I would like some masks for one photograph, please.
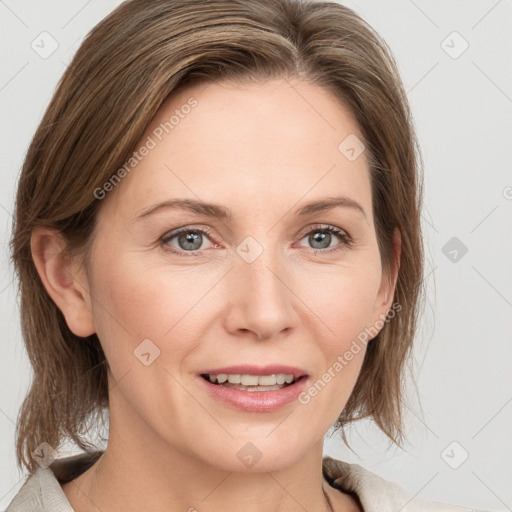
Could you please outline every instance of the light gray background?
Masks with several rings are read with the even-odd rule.
[[[417,388],[422,406],[412,388],[405,422],[410,439],[404,451],[389,447],[385,438],[370,422],[362,422],[348,429],[352,452],[336,437],[326,438],[325,453],[364,466],[421,498],[496,511],[512,510],[512,337],[511,333],[512,291],[512,0],[475,1],[363,0],[343,2],[363,16],[388,42],[398,62],[413,111],[425,162],[425,206],[423,218],[427,250],[427,279],[428,299],[414,353]],[[0,425],[0,509],[5,509],[25,478],[15,465],[14,438],[16,416],[30,380],[30,369],[20,334],[17,301],[8,249],[16,181],[26,149],[62,73],[86,33],[120,2],[113,0],[20,1],[0,0],[1,73],[0,78],[0,146],[1,156],[0,225],[2,236],[0,272],[0,312],[2,329]],[[33,41],[42,46],[40,33],[47,31],[59,46],[48,58],[43,58],[30,47]],[[51,41],[46,38],[44,47],[49,51]],[[462,255],[462,243],[468,251]]]

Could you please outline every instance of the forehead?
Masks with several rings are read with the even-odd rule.
[[[273,79],[265,82],[240,85],[229,83],[197,84],[171,96],[163,105],[148,127],[136,149],[150,148],[140,153],[132,169],[113,192],[116,196],[115,206],[123,215],[131,217],[151,203],[181,197],[232,205],[232,210],[246,206],[279,211],[286,205],[292,206],[305,196],[309,199],[326,195],[345,194],[368,206],[371,200],[368,168],[364,151],[357,159],[348,159],[339,146],[346,140],[363,140],[358,126],[349,109],[329,91],[316,85],[296,80]]]

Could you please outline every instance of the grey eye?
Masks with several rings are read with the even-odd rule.
[[[190,231],[188,232],[180,233],[177,237],[179,248],[187,251],[196,250],[200,248],[202,244],[203,240],[202,234],[195,232]]]
[[[329,247],[332,239],[332,233],[316,231],[312,234],[308,235],[308,240],[313,248],[318,249],[323,249]]]

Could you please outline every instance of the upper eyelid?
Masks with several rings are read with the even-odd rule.
[[[316,231],[318,231],[334,229],[334,230],[338,230],[342,233],[340,234],[345,234],[348,236],[350,236],[349,232],[345,229],[340,227],[329,224],[321,223],[317,224],[315,224],[311,226],[309,226],[298,232],[297,236],[300,236],[302,234],[306,234],[312,231],[318,230]]]

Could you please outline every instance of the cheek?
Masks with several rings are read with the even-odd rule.
[[[368,253],[366,258],[359,259],[357,264],[325,269],[310,275],[303,282],[301,290],[302,297],[308,297],[306,304],[315,314],[308,317],[316,324],[312,329],[316,334],[315,339],[316,348],[311,347],[312,353],[319,350],[322,354],[322,363],[319,368],[315,380],[307,390],[301,403],[310,404],[318,410],[330,411],[329,421],[334,422],[346,403],[358,378],[363,362],[366,350],[366,343],[370,337],[365,330],[371,326],[374,313],[375,303],[381,280],[379,259]]]
[[[200,338],[197,334],[205,320],[205,315],[201,314],[208,300],[208,295],[220,277],[215,272],[201,273],[191,267],[179,269],[157,265],[149,266],[141,261],[145,256],[128,254],[115,259],[115,263],[106,260],[96,267],[93,292],[94,318],[98,334],[110,363],[123,359],[132,364],[133,351],[144,339],[149,339],[158,347],[167,362],[180,361],[184,351],[189,351],[194,349]],[[172,339],[172,351],[169,347]]]
[[[376,295],[378,288],[378,274],[359,270],[354,268],[336,269],[336,272],[319,276],[304,285],[302,293],[306,294],[309,288],[315,284],[316,293],[309,293],[308,305],[316,315],[308,315],[316,325],[311,329],[316,335],[314,339],[315,347],[311,347],[310,352],[321,354],[321,361],[317,367],[317,373],[303,393],[299,398],[299,402],[305,407],[304,414],[310,418],[317,418],[309,425],[314,429],[320,429],[333,424],[345,406],[353,390],[361,369],[366,351],[365,329],[371,325]]]
[[[374,315],[376,301],[381,279],[379,264],[375,262],[374,258],[368,257],[356,265],[345,265],[305,274],[297,293],[302,299],[306,307],[310,309],[314,314],[315,321],[325,334],[324,345],[328,352],[341,350],[362,332],[365,328],[370,326]]]

